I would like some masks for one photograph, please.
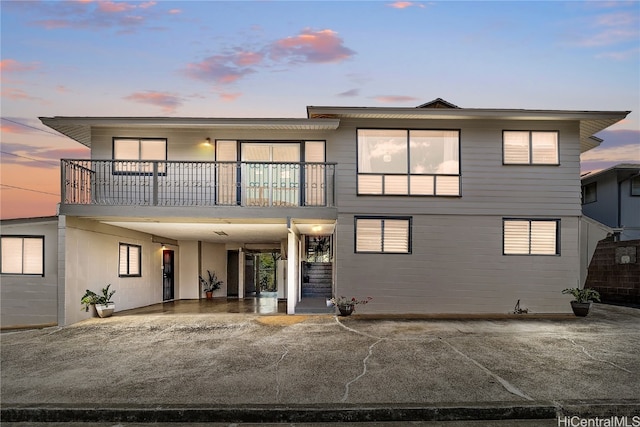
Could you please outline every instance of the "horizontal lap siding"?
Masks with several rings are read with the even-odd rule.
[[[328,145],[328,160],[338,162],[336,173],[337,204],[341,212],[356,213],[360,212],[387,213],[391,209],[394,214],[419,211],[423,213],[478,215],[496,214],[501,215],[580,215],[579,144],[579,130],[577,122],[545,121],[418,121],[397,121],[393,125],[373,120],[343,120]],[[357,196],[356,179],[357,162],[356,129],[365,127],[460,129],[461,149],[462,197],[451,197]],[[502,165],[502,133],[503,129],[543,130],[558,130],[560,137],[560,166]]]
[[[562,289],[577,285],[579,259],[578,254],[578,220],[574,218],[561,218],[561,256],[502,256],[502,218],[498,216],[477,216],[473,217],[430,215],[413,215],[413,249],[411,254],[404,255],[374,254],[355,254],[353,248],[353,218],[349,215],[340,215],[338,222],[339,245],[337,251],[339,295],[362,297],[370,296],[374,298],[363,312],[374,313],[448,313],[456,312],[506,313],[512,310],[517,300],[534,312],[566,312],[569,306],[561,294]]]

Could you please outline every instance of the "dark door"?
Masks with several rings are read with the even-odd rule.
[[[163,250],[163,301],[174,300],[174,250]]]
[[[239,287],[239,255],[238,251],[227,251],[227,297],[238,297]]]

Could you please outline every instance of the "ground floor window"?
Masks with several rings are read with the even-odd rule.
[[[559,234],[559,229],[560,220],[556,219],[503,219],[503,255],[560,255]]]
[[[141,277],[141,257],[142,247],[138,245],[127,244],[125,243],[120,243],[119,250],[119,277]]]
[[[44,236],[1,236],[0,241],[1,263],[0,270],[2,274],[33,275],[39,275],[44,276]]]
[[[411,253],[411,217],[355,217],[355,253]]]

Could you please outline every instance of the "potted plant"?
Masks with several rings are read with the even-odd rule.
[[[102,289],[102,296],[92,291],[87,289],[80,301],[85,311],[88,311],[91,305],[95,306],[96,312],[99,317],[103,318],[111,316],[115,310],[115,303],[110,298],[115,294],[115,290],[109,291],[110,283],[107,287]]]
[[[362,300],[358,300],[354,297],[350,298],[351,299],[341,296],[340,297],[329,300],[331,304],[337,307],[339,311],[341,316],[348,316],[352,314],[355,310],[355,306],[359,304],[367,304],[373,297],[367,297],[367,299]]]
[[[600,295],[598,291],[588,288],[581,289],[577,288],[567,288],[562,291],[563,294],[570,294],[575,298],[571,302],[571,306],[573,311],[576,316],[582,317],[587,316],[590,310],[592,300],[593,301],[600,301]]]
[[[218,289],[220,289],[224,282],[218,279],[215,273],[207,270],[208,276],[208,280],[199,275],[199,279],[205,293],[207,299],[213,299],[213,292]]]

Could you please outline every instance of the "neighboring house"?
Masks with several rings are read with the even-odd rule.
[[[0,295],[0,325],[2,329],[49,326],[57,324],[58,318],[58,217],[42,217],[38,218],[4,220],[0,221],[0,270],[1,274]]]
[[[203,298],[197,277],[208,270],[215,271],[225,283],[215,296],[254,296],[261,289],[264,273],[260,255],[272,254],[277,272],[277,296],[286,300],[288,314],[295,314],[303,298],[338,296],[372,297],[366,313],[505,313],[513,310],[517,300],[532,312],[567,312],[570,306],[561,289],[581,284],[581,254],[579,245],[581,222],[579,154],[600,144],[592,135],[622,120],[630,112],[487,109],[466,109],[439,99],[416,108],[307,107],[307,119],[260,119],[105,117],[41,117],[44,124],[91,148],[91,160],[62,160],[62,199],[59,209],[60,283],[64,283],[59,324],[73,323],[88,316],[79,310],[79,298],[86,288],[98,289],[111,283],[118,311],[174,299]]]
[[[623,241],[628,240],[640,239],[640,164],[619,164],[608,169],[584,175],[581,180],[582,186],[582,210],[583,214],[613,228],[619,239]]]

